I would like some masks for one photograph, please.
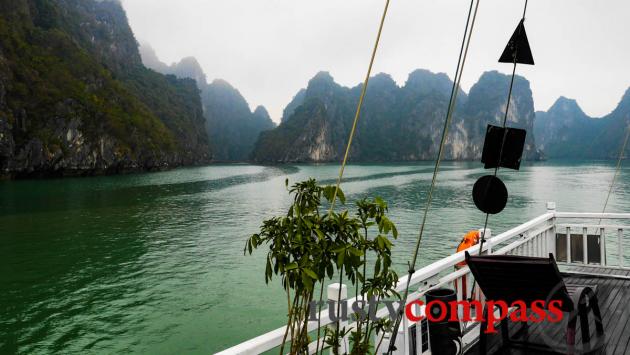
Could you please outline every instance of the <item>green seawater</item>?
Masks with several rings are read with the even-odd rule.
[[[77,353],[206,354],[215,352],[282,325],[286,314],[286,301],[276,280],[269,285],[264,282],[264,253],[260,251],[251,256],[243,256],[244,242],[265,218],[284,213],[290,201],[284,183],[286,177],[291,183],[311,177],[333,184],[339,165],[293,165],[269,167],[249,165],[216,165],[157,173],[91,178],[0,182],[0,353]],[[489,226],[495,234],[545,212],[545,201],[556,201],[560,211],[601,211],[614,170],[614,162],[544,162],[524,165],[520,171],[500,170],[499,175],[507,185],[510,196],[505,212],[490,218]],[[396,267],[402,274],[411,255],[432,171],[432,163],[407,164],[353,165],[347,167],[343,187],[349,202],[366,195],[379,195],[389,202],[391,216],[401,234],[395,245]],[[443,163],[420,255],[420,264],[424,265],[452,253],[464,232],[483,226],[484,215],[475,208],[470,195],[475,179],[486,173],[477,162],[464,163]],[[629,212],[630,170],[623,167],[607,209],[611,212]]]

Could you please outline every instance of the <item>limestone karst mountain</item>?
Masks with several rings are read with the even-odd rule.
[[[557,100],[547,112],[536,112],[535,132],[539,146],[549,158],[588,159],[617,159],[630,121],[630,89],[628,89],[615,109],[609,114],[600,118],[594,118],[585,114],[579,106],[576,101],[562,97]]]
[[[146,66],[165,74],[171,74],[181,78],[194,78],[199,88],[206,121],[206,131],[210,139],[210,146],[215,161],[243,161],[248,159],[260,132],[274,128],[275,124],[263,106],[258,106],[253,113],[241,93],[226,81],[218,79],[208,85],[204,71],[194,57],[186,57],[179,62],[168,65],[160,61],[154,50],[147,44],[142,44],[141,49],[142,60]]]
[[[142,65],[137,43],[127,21],[124,10],[118,1],[75,0],[55,1],[15,0],[0,2],[0,125],[0,174],[6,177],[82,175],[158,169],[182,165],[206,163],[211,159],[200,99],[194,81],[182,80],[156,73]]]
[[[410,74],[404,86],[399,87],[388,74],[378,74],[370,80],[364,107],[351,152],[352,161],[405,161],[434,159],[439,143],[440,135],[453,81],[444,74],[436,74],[426,70],[416,70]],[[338,85],[327,72],[319,72],[308,84],[307,88],[300,91],[285,110],[282,123],[273,130],[262,133],[254,150],[253,159],[262,162],[322,162],[339,160],[343,153],[362,86],[349,88]],[[509,83],[509,76],[494,72],[486,72],[471,89],[468,95],[460,90],[444,158],[456,160],[478,159],[481,153],[487,123],[500,124],[503,117],[506,93]],[[529,82],[521,77],[517,77],[508,119],[509,126],[523,128],[529,131],[524,154],[527,159],[540,159],[540,152],[536,149],[533,132],[534,108]]]

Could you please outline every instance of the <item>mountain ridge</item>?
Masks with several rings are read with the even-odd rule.
[[[549,110],[536,112],[537,118],[534,127],[536,134],[540,139],[538,146],[550,158],[577,159],[617,159],[627,127],[630,122],[630,88],[625,91],[616,107],[608,114],[601,117],[592,117],[586,114],[575,100],[561,97],[556,100]]]
[[[222,79],[214,79],[211,83],[207,82],[206,75],[197,60],[193,57],[185,57],[181,60],[170,65],[161,62],[153,49],[148,44],[142,43],[140,51],[144,64],[156,71],[166,74],[170,74],[180,78],[191,78],[195,80],[199,89],[203,108],[203,114],[206,119],[205,130],[210,140],[210,147],[213,154],[213,161],[222,161],[226,162],[247,160],[252,150],[259,133],[266,130],[274,128],[275,124],[271,119],[265,107],[260,105],[252,112],[248,103],[241,93],[227,81]]]
[[[434,159],[453,83],[446,74],[420,69],[410,73],[404,85],[398,86],[389,75],[382,73],[376,75],[370,80],[355,138],[350,154],[353,161],[409,161]],[[281,124],[273,130],[261,133],[252,155],[253,161],[269,163],[338,161],[343,153],[360,93],[361,84],[350,88],[338,85],[328,72],[319,72],[309,82],[306,88],[299,91],[286,108]],[[467,95],[460,87],[454,116],[446,146],[445,159],[456,160],[470,160],[480,158],[487,123],[501,124],[505,97],[509,83],[508,76],[494,71],[485,73]],[[513,99],[508,119],[509,125],[527,129],[530,133],[526,142],[525,156],[530,159],[540,159],[540,154],[535,147],[532,131],[534,116],[533,101],[527,79],[517,77]],[[470,105],[478,101],[481,105]]]

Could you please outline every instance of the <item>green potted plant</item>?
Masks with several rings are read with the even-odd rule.
[[[283,355],[289,338],[289,354],[307,353],[308,345],[311,341],[307,329],[311,307],[318,303],[318,314],[321,310],[324,286],[327,281],[334,280],[342,284],[345,278],[357,294],[378,302],[387,298],[400,297],[395,290],[398,276],[392,267],[391,255],[392,241],[398,234],[396,227],[387,216],[388,208],[386,202],[377,197],[370,199],[365,198],[357,201],[355,214],[351,216],[347,209],[322,213],[322,198],[331,203],[334,195],[345,205],[345,196],[341,190],[335,191],[335,186],[319,186],[314,178],[292,185],[289,191],[294,200],[285,215],[265,220],[258,233],[252,235],[246,242],[245,252],[250,254],[263,245],[268,246],[264,279],[267,283],[275,276],[280,276],[287,299],[287,325],[280,351]],[[375,331],[383,332],[390,323],[388,319],[372,320],[357,313],[354,317],[356,321],[351,329],[340,328],[338,319],[335,328],[326,328],[322,335],[319,326],[317,333],[317,353],[330,346],[334,354],[339,354],[341,340],[349,335],[351,346],[350,354],[362,354],[374,352],[381,343],[373,344],[371,337]],[[336,314],[340,313],[339,293]],[[324,342],[320,341],[323,334]]]

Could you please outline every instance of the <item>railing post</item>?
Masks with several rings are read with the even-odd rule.
[[[549,200],[546,204],[547,213],[553,213],[554,216],[551,221],[553,227],[546,232],[547,238],[547,248],[546,253],[542,257],[548,257],[548,254],[551,253],[555,256],[553,257],[556,258],[556,219],[555,215],[556,209],[556,203]]]
[[[600,265],[605,266],[607,265],[606,250],[606,237],[605,228],[601,227],[603,228],[600,228]]]
[[[492,254],[492,245],[491,240],[490,240],[492,236],[490,227],[485,229],[485,232],[483,228],[479,229],[480,237],[486,240],[485,245],[487,245],[487,254]],[[484,251],[479,251],[482,252]]]
[[[624,267],[624,260],[622,240],[623,233],[623,229],[619,228],[617,232],[618,261],[619,267]]]
[[[566,229],[566,236],[567,240],[566,247],[566,260],[567,264],[572,263],[573,261],[573,257],[571,254],[571,240],[572,242],[571,234],[571,230],[570,226],[567,226]]]
[[[583,263],[584,265],[588,265],[588,229],[585,227],[584,227],[582,232],[583,254]]]
[[[333,283],[328,286],[327,291],[328,306],[330,311],[330,307],[334,307],[332,311],[337,318],[342,317],[347,314],[347,287],[345,284]],[[341,348],[339,353],[349,353],[349,348],[345,336],[341,341]],[[342,328],[348,323],[340,319],[339,323],[339,327]],[[337,314],[337,302],[338,298],[340,301],[339,314]],[[336,329],[336,322],[332,322],[331,328]],[[333,353],[332,348],[329,354]]]

